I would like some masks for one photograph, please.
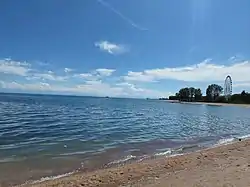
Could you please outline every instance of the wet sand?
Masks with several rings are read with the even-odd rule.
[[[100,187],[129,187],[133,186],[138,187],[178,187],[182,186],[189,187],[193,186],[200,187],[208,186],[217,187],[229,187],[234,186],[245,187],[250,186],[250,140],[246,140],[231,144],[209,149],[174,157],[162,158],[142,161],[142,162],[133,163],[122,166],[94,171],[95,172],[79,173],[66,177],[34,184],[29,184],[21,185],[26,187],[30,186],[39,187],[65,186],[70,187],[82,186],[93,187],[99,186]]]

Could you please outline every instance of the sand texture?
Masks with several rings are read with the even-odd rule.
[[[250,140],[246,140],[231,144],[187,154],[186,155],[148,160],[140,162],[128,164],[113,168],[109,168],[87,173],[78,173],[67,177],[35,184],[27,184],[22,186],[47,187],[57,186],[74,187],[82,186],[91,187],[129,187],[133,186],[144,187],[204,187],[208,186],[215,187],[230,187],[234,186],[241,187],[250,187]]]

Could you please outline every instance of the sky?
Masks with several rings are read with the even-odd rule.
[[[70,94],[75,95],[150,98],[167,97],[177,92],[182,87],[190,86],[201,88],[204,95],[208,85],[214,83],[223,86],[226,76],[231,75],[233,82],[233,93],[237,93],[243,90],[250,91],[250,0],[128,0],[40,0],[36,1],[32,0],[19,1],[13,0],[0,0],[0,92],[9,92],[55,94]]]

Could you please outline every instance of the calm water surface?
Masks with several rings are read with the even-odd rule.
[[[224,107],[201,105],[175,104],[156,100],[125,99],[59,96],[14,94],[0,94],[0,184],[5,185],[20,183],[30,180],[35,180],[45,176],[57,175],[77,170],[90,170],[134,160],[141,160],[149,157],[180,153],[230,141],[237,137],[250,135],[250,109],[230,106]]]

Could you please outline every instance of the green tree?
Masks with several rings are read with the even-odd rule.
[[[195,88],[194,87],[190,87],[189,89],[190,95],[190,101],[193,101],[194,100],[195,92]]]
[[[246,94],[246,93],[244,89],[241,93],[241,96],[245,96]]]
[[[223,90],[223,89],[220,85],[214,84],[212,84],[208,86],[206,90],[206,95],[208,100],[211,101],[215,101],[216,98],[219,97]]]
[[[196,89],[195,90],[195,101],[199,101],[202,100],[202,93],[200,88]]]
[[[184,88],[180,89],[179,94],[180,100],[183,101],[189,101],[190,97],[190,92],[189,88],[185,87],[187,88]]]
[[[185,95],[184,92],[184,88],[181,88],[179,91],[179,100],[182,100],[180,101],[184,100]]]
[[[175,96],[179,101],[180,98],[180,94],[178,93],[176,93]]]
[[[186,87],[185,89],[184,87],[185,99],[186,101],[190,101],[190,89]]]

